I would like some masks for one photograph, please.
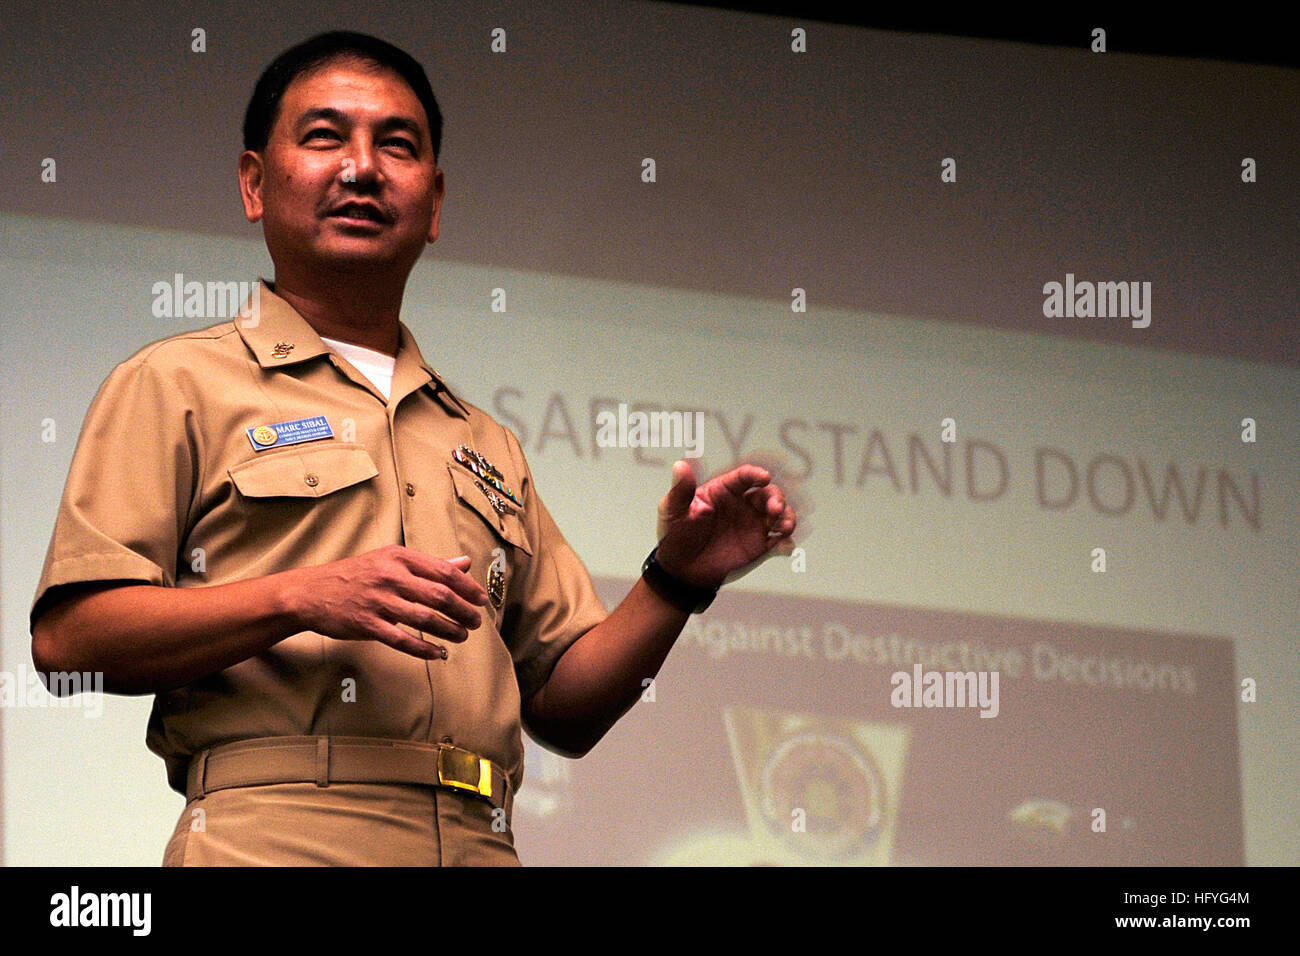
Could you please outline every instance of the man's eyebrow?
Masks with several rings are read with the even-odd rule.
[[[421,141],[424,137],[424,131],[418,122],[412,118],[401,115],[393,115],[386,118],[378,125],[382,128],[390,130],[403,130],[408,132]]]
[[[295,124],[298,129],[317,121],[326,121],[341,125],[348,125],[348,118],[342,111],[331,107],[315,107],[304,111]],[[418,139],[422,139],[424,134],[421,126],[416,120],[408,116],[397,114],[383,118],[378,124],[378,128],[402,130],[407,131]]]

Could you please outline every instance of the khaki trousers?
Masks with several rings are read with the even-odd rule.
[[[492,805],[480,798],[441,787],[402,784],[332,783],[324,788],[312,782],[244,786],[212,791],[187,802],[165,851],[163,866],[456,866],[519,865],[511,831],[498,814],[495,831]]]

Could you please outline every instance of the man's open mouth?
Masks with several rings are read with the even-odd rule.
[[[339,218],[365,221],[382,224],[390,221],[380,207],[372,203],[356,202],[345,202],[334,208],[328,215],[332,218]]]

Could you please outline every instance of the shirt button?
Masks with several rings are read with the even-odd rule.
[[[415,496],[416,492],[415,488],[413,484],[408,482],[405,487],[406,492],[408,496]]]
[[[314,474],[309,473],[305,477],[305,483],[310,487],[316,487],[319,481],[318,477]]]

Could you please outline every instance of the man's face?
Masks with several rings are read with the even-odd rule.
[[[263,221],[266,242],[278,273],[320,270],[398,274],[403,282],[426,244],[437,238],[444,179],[434,160],[426,115],[412,89],[393,71],[346,59],[294,79],[286,90],[264,152],[245,152],[240,159],[240,183],[248,221]]]

